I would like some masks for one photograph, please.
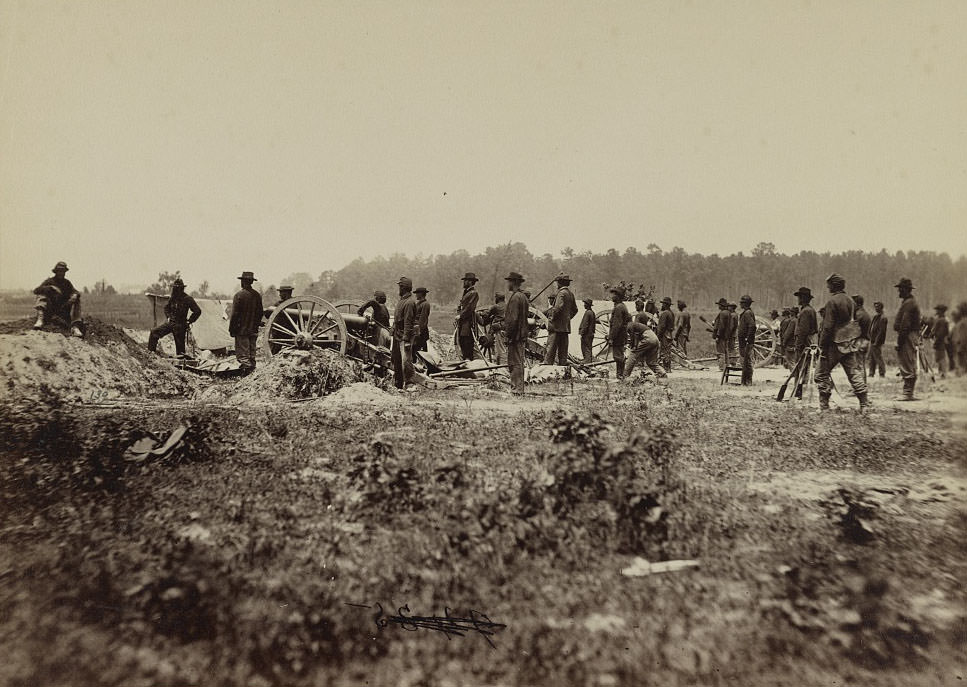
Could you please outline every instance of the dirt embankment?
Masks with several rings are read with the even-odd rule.
[[[69,336],[60,331],[44,330],[33,331],[30,319],[4,323],[0,333],[0,397],[12,401],[28,401],[51,395],[65,401],[93,401],[124,397],[160,397],[192,395],[196,388],[197,380],[149,352],[121,330],[89,317],[85,320],[86,334],[83,339]]]

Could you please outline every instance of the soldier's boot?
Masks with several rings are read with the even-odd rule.
[[[829,410],[830,408],[829,403],[831,394],[827,393],[820,393],[819,398],[819,406],[820,410]]]
[[[872,405],[868,398],[868,394],[864,392],[864,393],[857,394],[860,409],[869,409]]]
[[[619,380],[624,378],[624,373],[625,365],[624,361],[616,361],[616,376]]]
[[[903,384],[903,390],[901,398],[898,400],[905,401],[911,401],[915,400],[914,393],[915,384],[915,380],[904,379]]]
[[[32,329],[41,329],[44,324],[44,310],[41,308],[37,308],[37,317],[35,322]]]

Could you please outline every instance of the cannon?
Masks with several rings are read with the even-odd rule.
[[[262,347],[270,357],[286,351],[331,350],[373,367],[385,370],[391,368],[391,337],[388,330],[367,317],[358,315],[343,304],[336,306],[317,296],[304,295],[291,298],[267,309],[268,317],[262,338]]]

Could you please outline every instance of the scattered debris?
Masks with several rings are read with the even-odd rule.
[[[673,560],[656,562],[652,563],[641,557],[635,557],[630,566],[622,569],[620,574],[630,577],[640,577],[655,574],[671,572],[676,572],[687,569],[700,567],[699,561],[693,559]]]
[[[132,462],[143,462],[149,459],[169,457],[176,449],[181,448],[188,427],[180,424],[164,441],[155,434],[150,433],[139,439],[125,450],[124,459]]]

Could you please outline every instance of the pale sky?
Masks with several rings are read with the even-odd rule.
[[[0,0],[0,288],[34,287],[58,260],[68,261],[75,284],[147,284],[162,270],[180,269],[191,287],[206,278],[219,290],[232,290],[241,269],[253,270],[264,285],[294,273],[337,269],[358,256],[447,253],[520,240],[534,253],[658,246],[725,255],[770,240],[780,251],[861,249],[967,251],[967,3],[899,0],[707,2],[417,1],[294,2],[82,0]]]

